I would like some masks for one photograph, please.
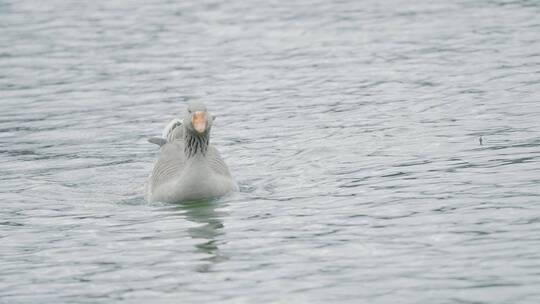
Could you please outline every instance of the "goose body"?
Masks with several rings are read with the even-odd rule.
[[[148,180],[145,193],[146,200],[150,202],[177,202],[217,197],[238,189],[237,185],[231,175],[228,168],[217,149],[211,145],[209,139],[212,119],[207,119],[208,115],[205,107],[200,103],[190,103],[183,123],[179,121],[171,121],[164,131],[163,138],[157,139],[152,137],[149,141],[160,145],[159,157]]]

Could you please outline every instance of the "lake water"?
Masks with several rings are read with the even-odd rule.
[[[321,1],[0,1],[0,303],[540,303],[540,3],[536,1]],[[210,202],[188,205],[144,202],[142,189],[159,151],[145,139],[158,135],[169,120],[182,114],[188,100],[201,99],[216,117],[211,140],[223,155],[241,188],[240,192]]]

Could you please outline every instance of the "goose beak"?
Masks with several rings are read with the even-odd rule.
[[[191,120],[193,128],[200,134],[205,132],[207,127],[207,120],[206,113],[202,111],[197,111],[192,115]]]

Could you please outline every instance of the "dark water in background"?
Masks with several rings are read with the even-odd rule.
[[[540,303],[540,2],[534,1],[342,1],[99,1],[0,1],[0,303],[264,303]],[[202,99],[217,117],[211,141],[222,151],[242,191],[212,203],[189,206],[145,203],[141,192],[158,150],[145,139],[159,134],[169,119],[179,115],[188,99]]]

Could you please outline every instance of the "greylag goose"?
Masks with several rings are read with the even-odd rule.
[[[160,154],[146,185],[145,197],[148,202],[169,202],[169,203],[218,197],[232,191],[238,190],[238,186],[233,179],[228,168],[217,149],[210,144],[210,132],[214,118],[208,112],[204,104],[200,102],[189,102],[183,122],[177,119],[170,122],[163,132],[162,138],[152,138],[148,141],[160,145]]]

